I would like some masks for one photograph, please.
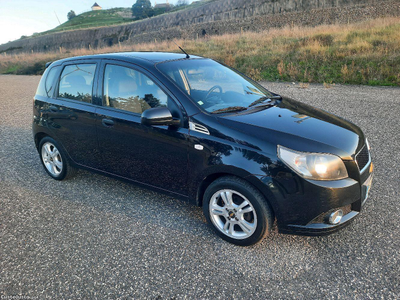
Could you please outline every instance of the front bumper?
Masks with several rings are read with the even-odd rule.
[[[361,211],[368,198],[369,193],[373,177],[373,165],[371,162],[369,166],[360,176],[360,182],[349,178],[335,182],[321,182],[309,181],[302,183],[303,191],[298,192],[293,195],[286,195],[285,200],[281,202],[286,205],[277,215],[279,232],[288,234],[309,235],[327,235],[337,231],[350,224]],[[340,208],[346,208],[346,212],[338,224],[332,225],[326,222],[325,216],[331,212]],[[281,219],[279,214],[285,214]]]
[[[323,223],[319,223],[311,224],[303,226],[299,225],[289,225],[286,227],[279,227],[279,232],[288,234],[307,235],[311,236],[322,235],[328,235],[337,231],[346,226],[350,224],[350,222],[360,213],[356,211],[352,211],[344,215],[340,223],[336,225],[332,225]]]

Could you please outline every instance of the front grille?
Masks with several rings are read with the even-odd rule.
[[[367,165],[370,159],[369,150],[368,152],[368,147],[365,145],[361,150],[356,156],[356,161],[358,165],[360,171]]]

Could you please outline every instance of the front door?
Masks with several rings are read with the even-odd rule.
[[[188,128],[163,126],[145,126],[141,124],[141,113],[147,109],[160,106],[169,107],[175,117],[183,118],[182,110],[178,112],[176,103],[155,80],[151,79],[149,74],[144,71],[127,64],[116,64],[112,62],[103,62],[102,66],[103,76],[102,75],[103,106],[97,109],[97,130],[99,146],[103,159],[103,165],[102,170],[111,173],[142,183],[178,193],[182,195],[187,195],[188,149]]]

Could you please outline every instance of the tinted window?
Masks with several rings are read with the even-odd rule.
[[[85,102],[90,103],[92,99],[92,93],[93,81],[96,65],[94,64],[77,64],[75,65],[70,65],[65,67],[60,77],[59,91],[58,96],[62,98],[66,98]]]
[[[141,114],[144,111],[150,108],[162,106],[167,106],[168,97],[152,80],[142,73],[130,68],[114,65],[106,65],[104,80],[104,97],[105,105],[119,109]]]
[[[55,67],[47,69],[43,75],[37,90],[36,94],[42,96],[47,97],[51,97],[53,94],[55,81],[55,77],[57,74],[60,67]]]

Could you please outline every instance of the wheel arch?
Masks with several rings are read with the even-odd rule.
[[[49,137],[54,138],[48,134],[44,132],[39,132],[35,134],[34,139],[35,145],[37,150],[38,148],[39,150],[39,145],[41,140],[46,137]]]
[[[230,172],[224,171],[226,172],[214,172],[209,174],[202,179],[198,185],[195,197],[195,204],[201,207],[203,203],[203,197],[205,192],[209,185],[217,179],[223,177],[229,176],[238,178],[245,181],[250,184],[262,194],[265,199],[265,201],[270,208],[272,213],[275,218],[276,214],[275,212],[277,208],[274,204],[274,195],[265,184],[258,177],[251,174],[246,174],[246,171],[240,172]]]
[[[196,205],[201,207],[203,202],[203,197],[205,192],[209,185],[217,179],[226,176],[236,176],[234,175],[229,173],[223,172],[219,172],[217,173],[213,173],[206,176],[200,183],[197,189],[197,191],[195,199]]]
[[[34,139],[35,145],[37,150],[39,151],[39,147],[40,143],[43,138],[47,137],[51,138],[56,141],[65,153],[68,160],[70,164],[74,166],[75,167],[79,167],[71,157],[69,153],[61,142],[56,139],[55,137],[50,134],[46,132],[41,131],[36,133],[35,132]]]

